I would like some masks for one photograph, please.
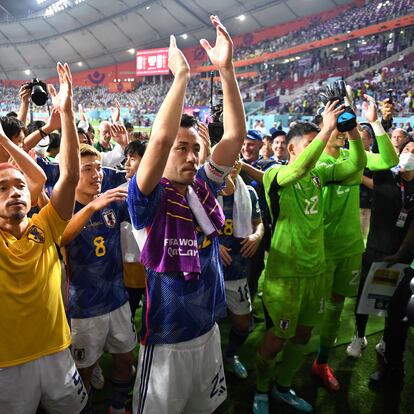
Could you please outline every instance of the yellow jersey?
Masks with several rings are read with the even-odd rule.
[[[61,292],[61,267],[55,243],[59,245],[67,221],[61,219],[50,202],[37,214],[33,215],[26,230],[20,239],[4,231],[0,231],[0,368],[18,365],[31,361],[43,356],[64,350],[70,345],[71,339],[70,332],[65,313]]]

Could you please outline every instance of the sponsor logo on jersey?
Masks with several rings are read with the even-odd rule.
[[[74,348],[73,352],[73,356],[75,360],[79,361],[83,361],[85,358],[85,349],[83,348]]]
[[[113,210],[111,209],[112,210],[108,210],[102,213],[102,216],[107,227],[112,228],[114,228],[116,223],[116,216]]]
[[[34,225],[30,227],[28,231],[28,239],[33,241],[37,243],[43,244],[45,240],[44,233],[40,228]]]
[[[280,329],[287,330],[289,326],[289,322],[291,321],[284,319],[280,319],[279,324]]]
[[[318,176],[312,176],[312,180],[315,185],[318,189],[321,189],[322,185],[321,187],[321,182]]]

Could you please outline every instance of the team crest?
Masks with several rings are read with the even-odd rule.
[[[79,361],[83,361],[85,358],[85,349],[83,348],[75,348],[73,351],[73,356],[75,360]]]
[[[289,322],[291,321],[288,320],[280,319],[279,324],[280,329],[287,330],[289,326]]]
[[[116,223],[116,217],[114,212],[112,209],[102,213],[102,216],[107,227],[112,228],[114,228]]]
[[[321,182],[318,176],[312,176],[312,180],[315,185],[318,189],[321,189]]]
[[[28,232],[28,239],[33,241],[36,243],[38,243],[43,244],[45,241],[44,232],[38,227],[34,225],[32,226],[31,226]]]

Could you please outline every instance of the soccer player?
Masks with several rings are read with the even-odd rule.
[[[129,297],[129,301],[133,318],[145,291],[145,284],[146,274],[144,266],[139,262],[139,248],[135,239],[132,233],[132,224],[128,221],[121,222],[121,244],[123,259],[124,277],[124,281]],[[126,146],[125,151],[126,164],[125,164],[127,180],[130,180],[136,173],[142,158],[145,152],[147,143],[139,141],[132,141]],[[129,186],[126,182],[123,186]]]
[[[283,360],[276,383],[272,390],[273,398],[286,403],[301,411],[310,412],[313,408],[309,403],[297,396],[291,388],[292,379],[304,359],[304,349],[309,340],[313,326],[317,320],[321,304],[325,258],[323,240],[323,220],[322,187],[332,182],[342,181],[365,166],[366,158],[361,139],[356,129],[349,133],[351,152],[348,160],[328,166],[314,167],[336,125],[337,119],[343,109],[343,105],[336,107],[338,101],[327,103],[325,108],[323,126],[320,131],[314,124],[303,122],[296,122],[287,135],[287,143],[290,160],[288,165],[272,167],[264,173],[257,172],[257,180],[262,176],[266,195],[275,228],[266,266],[263,293],[263,302],[268,317],[269,327],[257,354],[257,390],[254,401],[253,412],[257,414],[268,414],[268,394],[274,358],[284,348]]]
[[[66,249],[68,272],[70,278],[68,315],[71,319],[71,327],[73,336],[72,353],[87,390],[91,397],[91,374],[96,363],[105,350],[113,355],[111,414],[121,414],[125,412],[125,406],[131,381],[133,356],[132,351],[136,344],[136,335],[128,300],[128,295],[123,282],[123,263],[121,251],[120,230],[121,222],[130,220],[125,200],[128,189],[114,188],[100,195],[103,177],[100,153],[92,146],[82,144],[80,148],[81,166],[79,183],[76,189],[75,213],[64,232],[61,243]],[[92,411],[92,398],[89,398],[88,405],[84,410],[85,414]]]
[[[250,270],[250,259],[257,250],[263,237],[264,231],[257,194],[251,186],[246,186],[239,175],[241,164],[237,163],[226,179],[226,186],[222,191],[222,197],[218,197],[223,208],[225,219],[225,224],[220,236],[220,251],[223,264],[227,306],[231,316],[232,324],[229,336],[229,342],[224,354],[225,360],[232,371],[241,378],[247,378],[247,371],[236,354],[237,348],[243,344],[248,335],[251,321],[250,314],[252,309],[249,289],[247,282],[247,276]]]
[[[54,108],[59,111],[62,125],[61,173],[51,198],[47,205],[31,218],[26,217],[32,202],[28,188],[32,180],[42,187],[45,177],[31,158],[8,139],[0,127],[0,144],[13,158],[18,167],[10,164],[0,164],[0,226],[1,230],[0,299],[0,412],[10,414],[34,414],[40,401],[49,412],[71,414],[79,413],[87,402],[87,395],[69,350],[71,338],[61,295],[61,268],[55,244],[59,244],[64,230],[73,213],[75,190],[79,176],[79,149],[72,105],[72,79],[68,64],[57,64],[60,87],[58,94],[52,85],[48,86]]]
[[[148,272],[142,319],[141,343],[133,403],[133,413],[182,414],[211,413],[225,400],[227,391],[223,369],[219,330],[216,321],[225,316],[226,308],[223,277],[218,240],[218,232],[224,223],[223,213],[215,197],[238,156],[246,133],[243,107],[235,75],[232,57],[232,40],[217,16],[211,16],[211,20],[216,29],[216,43],[213,48],[205,39],[200,40],[212,63],[219,70],[223,91],[223,113],[224,135],[213,151],[208,162],[198,169],[201,140],[195,128],[195,119],[181,116],[186,88],[190,75],[187,61],[176,45],[175,38],[171,36],[169,52],[169,66],[174,76],[174,80],[153,124],[152,135],[136,176],[131,179],[128,192],[128,204],[134,227],[138,229],[143,237],[140,242],[141,260]]]
[[[339,384],[328,364],[330,351],[333,346],[339,329],[341,315],[343,310],[345,297],[351,297],[356,295],[358,289],[364,245],[361,229],[359,206],[359,186],[363,170],[355,176],[353,185],[342,185],[332,184],[323,188],[324,214],[324,231],[326,265],[326,299],[322,324],[320,334],[321,340],[319,352],[312,368],[312,373],[321,379],[325,387],[331,391],[339,390]],[[383,128],[377,114],[377,108],[374,100],[366,96],[367,101],[363,105],[365,116],[374,130],[380,154],[367,153],[367,168],[372,171],[387,170],[398,163],[398,159],[390,140]],[[317,164],[328,166],[349,158],[349,150],[343,148],[345,141],[345,134],[339,132],[335,128]]]

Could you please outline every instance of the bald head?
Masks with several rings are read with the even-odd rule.
[[[404,129],[400,128],[397,128],[392,131],[391,137],[391,141],[398,154],[400,152],[400,148],[405,145],[408,141],[409,137],[408,138],[408,134]]]
[[[105,146],[107,146],[110,142],[111,137],[110,124],[108,121],[102,121],[99,125],[99,127],[100,141],[104,143]]]

